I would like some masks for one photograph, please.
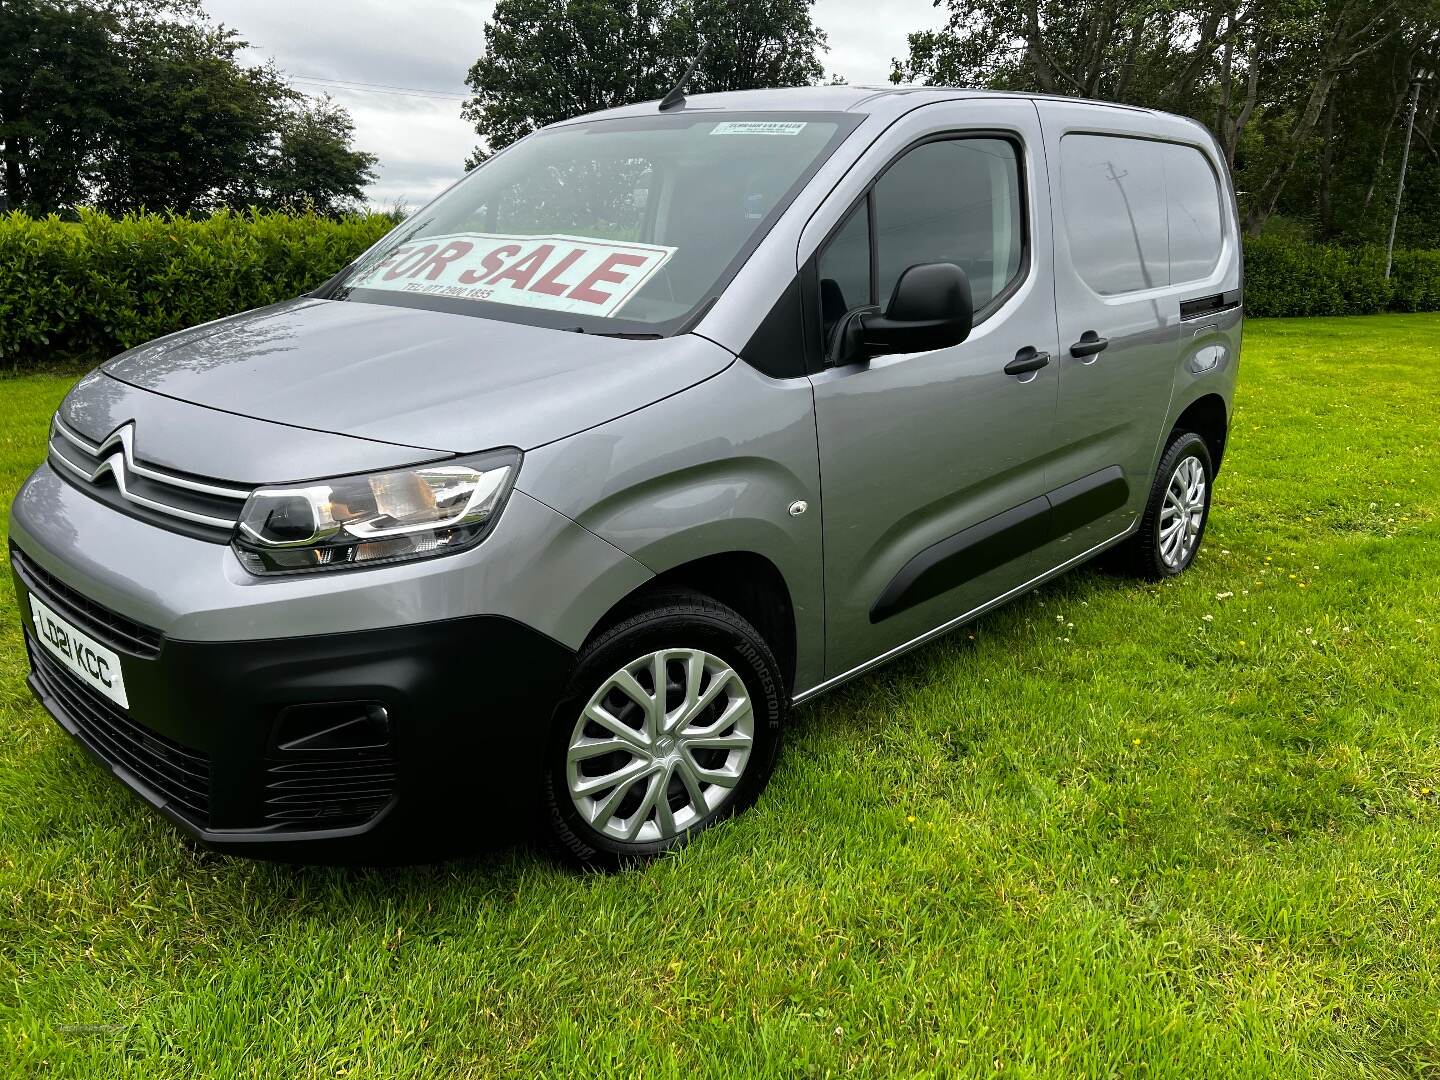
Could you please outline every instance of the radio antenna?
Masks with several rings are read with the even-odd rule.
[[[663,98],[659,105],[659,111],[668,111],[672,109],[683,107],[685,103],[685,89],[689,81],[698,69],[704,58],[706,51],[706,46],[702,44],[696,57],[678,81]]]

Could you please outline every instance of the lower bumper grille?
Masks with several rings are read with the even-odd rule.
[[[33,672],[43,694],[77,731],[82,739],[106,761],[123,769],[199,827],[208,826],[210,811],[211,769],[209,756],[181,745],[133,721],[107,700],[96,694],[27,638]]]
[[[285,828],[341,828],[363,824],[375,816],[394,797],[396,774],[393,759],[383,758],[308,761],[301,763],[272,764],[268,770],[265,806],[267,823]]]
[[[158,656],[163,641],[160,632],[132,621],[92,601],[42,568],[12,544],[9,551],[12,567],[23,585],[54,610],[99,641],[114,650],[147,659]],[[28,618],[27,611],[21,618]]]

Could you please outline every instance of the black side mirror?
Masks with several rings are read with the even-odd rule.
[[[953,263],[915,264],[901,273],[884,313],[861,315],[860,337],[869,355],[930,351],[961,343],[969,336],[973,323],[973,304],[970,286],[965,272]]]

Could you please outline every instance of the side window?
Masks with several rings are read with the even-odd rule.
[[[1084,134],[1067,134],[1061,141],[1061,170],[1066,229],[1073,263],[1079,276],[1099,295],[1113,295],[1163,286],[1169,281],[1165,180],[1161,144],[1138,139]]]
[[[903,270],[920,263],[949,262],[958,265],[969,277],[975,309],[979,311],[1019,276],[1023,262],[1025,237],[1017,148],[1006,139],[977,137],[949,139],[921,144],[891,165],[830,239],[817,260],[823,341],[827,342],[844,313],[865,305],[885,306]],[[875,252],[871,251],[871,214],[874,220]]]
[[[822,340],[828,343],[835,327],[848,311],[871,304],[871,270],[869,228],[869,199],[860,203],[830,240],[818,260],[819,296],[822,321]]]
[[[969,277],[974,305],[979,310],[1006,287],[1019,271],[1023,252],[1018,167],[1014,145],[1002,139],[976,138],[929,142],[914,149],[885,172],[873,188],[878,271],[877,301],[884,306],[903,270],[920,263],[948,262],[958,265]]]
[[[1219,262],[1223,241],[1220,188],[1214,170],[1202,153],[1193,147],[1166,143],[1163,148],[1165,182],[1168,199],[1168,224],[1170,283],[1178,283],[1208,278]]]

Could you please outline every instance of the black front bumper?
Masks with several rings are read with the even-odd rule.
[[[139,796],[203,843],[233,853],[291,861],[360,862],[418,861],[492,845],[501,826],[513,836],[535,820],[543,746],[555,704],[572,670],[573,651],[510,619],[488,616],[334,635],[219,643],[174,641],[98,607],[12,550],[12,566],[31,665],[29,685],[57,722]],[[84,684],[37,642],[28,619],[30,592],[66,619],[121,655],[130,708],[120,708]]]

